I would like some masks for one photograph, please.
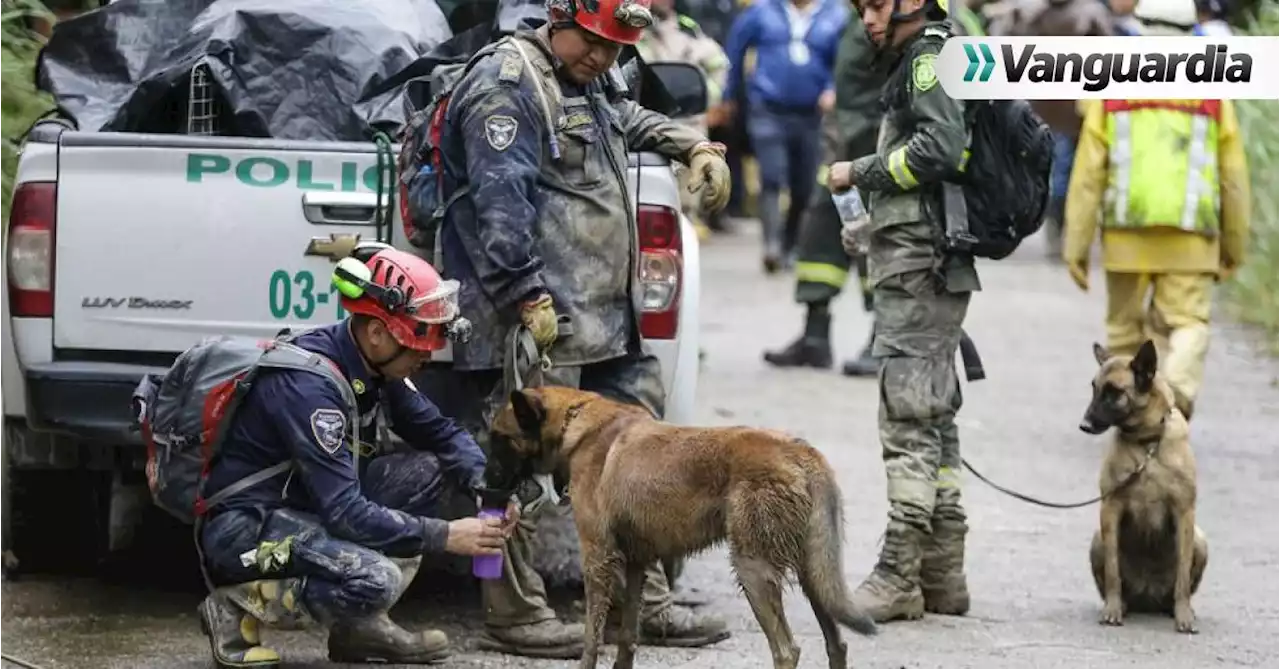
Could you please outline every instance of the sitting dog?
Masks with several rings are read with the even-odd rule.
[[[655,560],[681,558],[728,540],[738,580],[768,640],[775,668],[795,668],[800,654],[783,612],[782,588],[789,572],[794,571],[821,627],[831,669],[846,668],[846,649],[838,623],[866,636],[877,632],[872,618],[851,605],[842,573],[842,500],[833,472],[822,454],[804,442],[779,433],[749,428],[694,428],[669,425],[653,418],[645,409],[611,400],[595,393],[560,387],[517,390],[493,423],[487,485],[510,487],[515,480],[552,475],[566,481],[581,543],[586,597],[585,637],[581,668],[595,668],[608,614],[619,588],[625,584],[615,667],[629,669],[634,665],[644,567]]]
[[[1095,582],[1105,604],[1100,623],[1107,625],[1122,625],[1126,611],[1173,614],[1177,631],[1194,634],[1197,630],[1190,599],[1200,583],[1208,558],[1207,540],[1196,524],[1196,464],[1188,439],[1188,423],[1176,406],[1175,394],[1158,369],[1156,347],[1147,340],[1134,356],[1112,356],[1104,347],[1094,343],[1094,354],[1100,367],[1093,380],[1093,395],[1079,428],[1095,436],[1115,427],[1115,436],[1102,467],[1099,484],[1102,496],[1099,531],[1093,536],[1090,557]]]

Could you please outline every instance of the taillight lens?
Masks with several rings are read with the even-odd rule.
[[[639,275],[642,293],[641,335],[647,339],[674,339],[677,334],[680,291],[682,280],[682,243],[678,213],[670,208],[642,204],[638,210],[639,238],[641,252]]]
[[[53,316],[54,239],[56,200],[56,184],[52,182],[29,182],[19,186],[14,194],[10,215],[7,246],[8,283],[11,315],[15,317],[48,318]]]

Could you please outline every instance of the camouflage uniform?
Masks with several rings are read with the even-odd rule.
[[[703,32],[695,21],[687,16],[674,14],[664,18],[659,18],[647,29],[643,38],[636,46],[641,57],[648,63],[667,61],[689,63],[701,68],[706,77],[708,93],[708,108],[719,104],[728,74],[729,62],[721,46]],[[685,215],[700,225],[704,212],[700,211],[698,195],[688,189],[690,172],[682,166],[677,166],[676,171],[679,182],[681,203]],[[677,121],[694,129],[704,136],[708,133],[704,114]]]
[[[661,417],[664,399],[657,360],[643,351],[638,325],[642,299],[636,283],[638,255],[637,224],[625,177],[628,150],[654,151],[682,161],[706,136],[618,96],[621,76],[608,76],[582,87],[560,80],[546,30],[520,32],[500,43],[494,53],[479,60],[454,90],[442,136],[446,188],[468,187],[470,192],[451,209],[440,231],[444,276],[461,280],[460,310],[476,326],[470,342],[454,345],[454,367],[464,373],[464,385],[479,402],[479,416],[463,417],[486,451],[489,421],[506,401],[501,385],[505,340],[519,321],[519,304],[542,292],[550,294],[560,319],[560,336],[546,352],[554,366],[548,380],[606,393],[642,405]],[[504,579],[484,582],[487,631],[481,645],[492,650],[543,657],[574,657],[581,653],[582,625],[561,625],[547,603],[544,583],[529,561],[528,526],[509,541]],[[674,606],[663,572],[652,566],[647,575],[642,641],[694,644],[700,639],[722,636],[724,625],[696,618],[688,610]]]
[[[904,45],[884,57],[894,62],[885,90],[886,109],[875,154],[860,158],[852,164],[853,183],[872,194],[869,205],[873,225],[868,256],[876,325],[873,354],[881,359],[879,425],[891,511],[879,563],[853,596],[880,620],[920,617],[925,609],[941,613],[963,613],[969,607],[963,572],[963,546],[967,527],[958,484],[959,442],[954,417],[962,403],[955,358],[971,293],[981,289],[972,259],[939,252],[938,241],[943,224],[936,186],[959,171],[966,153],[967,135],[962,102],[950,98],[938,84],[932,63],[950,31],[946,22],[930,22]]]
[[[823,159],[818,174],[819,188],[815,190],[802,225],[796,274],[795,301],[808,305],[804,334],[784,349],[765,353],[765,361],[783,367],[809,365],[826,369],[832,363],[829,302],[840,293],[846,281],[851,263],[856,265],[865,312],[872,312],[872,295],[867,275],[866,256],[860,255],[851,259],[840,243],[841,222],[827,186],[827,166],[834,162],[849,160],[874,152],[881,114],[880,91],[884,83],[884,72],[874,67],[875,49],[868,38],[860,17],[852,12],[837,52],[834,71],[835,109],[823,117]],[[860,355],[843,366],[846,375],[873,375],[877,366],[871,358],[871,336]]]

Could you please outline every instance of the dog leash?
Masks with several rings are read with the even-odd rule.
[[[1079,508],[1091,505],[1119,492],[1136,481],[1145,470],[1153,458],[1163,435],[1159,438],[1154,440],[1147,449],[1145,458],[1120,484],[1103,494],[1083,502],[1067,503],[1052,502],[1036,498],[1004,487],[992,481],[979,472],[966,460],[962,458],[962,463],[967,470],[980,480],[998,491],[1015,498],[1036,505],[1050,508],[1065,509]]]

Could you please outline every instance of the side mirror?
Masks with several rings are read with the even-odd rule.
[[[687,116],[695,116],[706,112],[708,105],[708,91],[706,78],[701,69],[695,65],[681,62],[658,62],[647,64],[653,74],[661,83],[666,92],[675,103],[675,108],[668,116],[676,117]]]

